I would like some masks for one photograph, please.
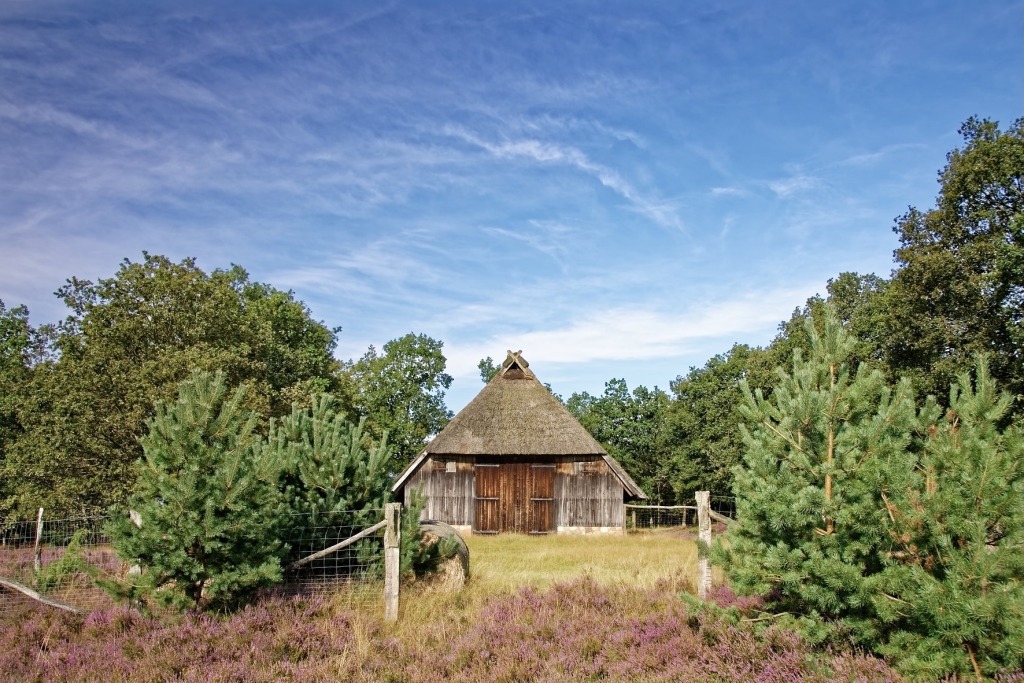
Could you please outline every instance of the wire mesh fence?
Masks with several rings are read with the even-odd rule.
[[[686,527],[696,524],[696,505],[663,506],[647,505],[626,505],[626,526],[629,531],[675,527]]]
[[[710,506],[712,511],[730,519],[736,519],[736,499],[734,496],[720,495],[710,495]]]
[[[30,592],[86,612],[113,606],[116,601],[99,584],[126,579],[134,563],[118,556],[104,531],[107,519],[102,517],[76,519],[16,521],[0,524],[0,613],[34,600]],[[311,562],[299,562],[304,558],[337,545],[368,529],[383,518],[383,509],[334,513],[329,516],[295,515],[286,520],[282,527],[281,539],[288,550],[281,563],[285,566],[282,583],[267,591],[271,593],[331,595],[332,599],[351,606],[374,606],[383,602],[383,542],[379,532],[369,535]]]
[[[0,526],[0,577],[56,601],[87,611],[114,605],[114,599],[96,583],[96,579],[113,578],[123,574],[128,568],[117,556],[103,531],[105,518],[77,518],[73,519],[18,521]],[[7,583],[0,591],[0,610],[5,610],[32,598]]]
[[[680,505],[667,506],[651,505],[626,505],[626,526],[628,531],[641,531],[647,529],[670,528],[676,527],[683,528],[697,525],[697,508],[695,498],[686,501]],[[736,519],[735,496],[713,495],[709,497],[712,511],[730,519]]]
[[[312,561],[304,560],[358,535],[382,520],[385,511],[381,509],[343,512],[315,518],[307,515],[294,515],[286,525],[282,537],[289,548],[285,561],[284,581],[278,590],[290,593],[313,594],[331,594],[333,599],[348,605],[370,605],[381,601],[384,577],[383,541],[379,534],[370,535]]]

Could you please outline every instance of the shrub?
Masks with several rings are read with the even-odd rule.
[[[966,674],[980,679],[1024,666],[1024,439],[1016,428],[1007,427],[1011,397],[997,392],[984,357],[978,359],[975,385],[966,374],[951,391],[950,408],[944,420],[932,398],[917,412],[906,381],[893,390],[876,374],[847,366],[852,342],[831,311],[826,310],[821,332],[808,323],[812,352],[808,361],[796,354],[791,372],[783,372],[770,400],[747,391],[744,465],[735,471],[738,523],[730,528],[728,549],[720,545],[715,552],[738,591],[764,597],[765,609],[815,642],[849,642],[890,657],[908,674],[930,680]]]
[[[255,415],[243,408],[247,388],[244,384],[229,393],[223,374],[196,373],[180,385],[177,402],[158,405],[142,443],[145,458],[138,465],[138,484],[129,504],[141,523],[135,525],[126,514],[116,515],[107,530],[120,556],[140,563],[145,569],[137,587],[145,594],[179,606],[219,609],[232,607],[243,602],[260,587],[272,584],[281,578],[280,556],[284,546],[278,541],[277,466],[260,452]]]

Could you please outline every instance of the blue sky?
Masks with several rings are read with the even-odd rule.
[[[909,206],[932,207],[946,152],[961,143],[956,129],[970,114],[997,119],[1005,126],[1024,112],[1024,7],[1019,0],[960,2],[310,2],[8,2],[0,3],[0,300],[29,306],[35,323],[58,320],[66,313],[52,292],[71,276],[93,279],[112,275],[123,257],[139,260],[143,249],[174,258],[194,256],[205,270],[240,263],[256,279],[296,293],[325,324],[342,326],[338,355],[345,360],[411,331],[441,339],[455,380],[447,401],[457,411],[480,389],[476,361],[516,348],[558,393],[599,392],[610,377],[661,387],[735,343],[767,344],[780,321],[844,270],[889,275],[896,241],[891,224]]]

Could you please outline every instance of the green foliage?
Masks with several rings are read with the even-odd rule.
[[[482,382],[486,385],[499,372],[500,368],[494,361],[492,357],[488,356],[478,362],[478,368]]]
[[[886,362],[894,369],[892,374],[912,376],[922,394],[943,395],[959,373],[972,367],[975,353],[991,353],[991,371],[997,380],[1015,394],[1024,393],[1024,356],[1019,351],[1024,335],[1024,217],[1024,119],[1017,119],[1007,131],[1000,131],[995,122],[969,118],[960,129],[966,145],[947,154],[947,164],[939,176],[940,189],[935,208],[925,212],[912,208],[897,220],[894,229],[901,241],[895,255],[899,267],[886,294],[882,339]]]
[[[381,440],[387,433],[392,452],[389,468],[391,475],[397,474],[421,451],[428,437],[439,432],[453,416],[444,404],[444,394],[452,382],[452,377],[445,372],[446,360],[442,352],[443,343],[426,336],[411,333],[385,344],[381,355],[371,346],[365,355],[346,369],[353,387],[355,407],[359,414],[367,419],[367,425],[374,437]]]
[[[124,501],[134,488],[133,464],[142,454],[139,442],[156,401],[173,399],[178,383],[195,370],[222,371],[230,384],[248,383],[247,405],[264,415],[285,413],[295,395],[332,388],[337,362],[332,358],[335,331],[311,319],[305,306],[289,294],[252,281],[241,267],[205,274],[191,258],[175,264],[164,257],[145,254],[141,264],[125,260],[115,276],[94,283],[72,277],[58,292],[73,313],[60,325],[54,348],[60,359],[38,364],[20,387],[19,421],[22,431],[6,451],[0,480],[11,481],[13,489],[0,504],[8,513],[25,515],[42,505],[55,514],[90,514]]]
[[[392,479],[387,470],[390,454],[385,440],[376,443],[364,432],[365,419],[354,425],[339,408],[337,400],[328,395],[311,397],[308,408],[293,405],[291,414],[273,421],[267,438],[262,447],[263,456],[276,463],[280,473],[277,485],[281,495],[281,530],[285,542],[293,542],[309,528],[367,526],[379,521],[385,503],[389,501]],[[378,566],[381,560],[379,539],[368,538],[340,551],[325,562],[330,566],[347,565],[340,557],[349,558],[359,566]],[[318,548],[292,548],[286,562],[292,562],[313,551],[322,549]]]
[[[385,442],[375,442],[364,433],[364,423],[351,424],[330,395],[312,396],[306,408],[295,404],[290,414],[272,421],[265,440],[256,432],[257,415],[246,407],[246,384],[229,393],[224,374],[196,373],[180,385],[177,403],[159,405],[142,442],[146,459],[139,465],[138,488],[129,505],[142,524],[137,526],[121,513],[108,530],[119,555],[146,568],[139,581],[107,586],[117,595],[128,599],[155,598],[164,602],[207,609],[231,608],[245,601],[257,589],[282,579],[282,565],[321,547],[296,549],[289,558],[287,544],[302,530],[335,526],[368,526],[378,521],[390,494],[389,453]],[[419,518],[424,502],[420,496],[403,516],[402,568],[418,573],[432,570],[445,548],[420,547]],[[341,551],[363,566],[382,570],[379,539],[367,538]]]
[[[818,640],[846,636],[860,643],[872,643],[878,636],[872,601],[864,579],[882,571],[879,550],[886,538],[881,525],[882,495],[890,469],[910,469],[913,456],[909,449],[917,422],[911,387],[905,382],[892,391],[878,371],[854,370],[846,361],[856,345],[830,309],[825,311],[820,332],[810,320],[806,328],[812,350],[808,360],[797,350],[790,371],[779,370],[778,382],[769,399],[743,382],[746,399],[741,411],[746,422],[742,431],[745,445],[743,465],[734,470],[738,523],[729,529],[729,549],[719,549],[717,555],[724,562],[734,586],[741,592],[766,596],[772,609],[803,617],[806,635]]]
[[[1017,428],[999,429],[1011,405],[1011,395],[997,392],[985,358],[978,360],[975,382],[964,372],[951,392],[950,408],[944,420],[929,429],[914,469],[889,489],[883,523],[890,546],[887,569],[874,583],[876,608],[893,635],[880,651],[900,664],[901,668],[917,676],[937,679],[952,673],[993,675],[1002,669],[1017,670],[1024,666],[1024,457],[1024,437]]]
[[[435,571],[442,561],[455,555],[457,542],[454,538],[446,538],[436,543],[426,543],[420,527],[420,520],[427,501],[425,496],[418,490],[412,492],[410,503],[402,509],[400,548],[400,575],[404,577],[421,577]]]
[[[779,381],[768,400],[761,391],[746,391],[743,465],[734,471],[738,522],[729,529],[729,545],[714,549],[737,591],[764,597],[768,609],[815,641],[846,641],[885,655],[912,677],[934,680],[953,675],[989,676],[1024,663],[1024,507],[1024,439],[1016,427],[1005,428],[1012,398],[997,391],[984,357],[978,361],[976,384],[964,373],[952,391],[946,419],[933,399],[917,410],[909,380],[890,388],[878,370],[850,366],[858,341],[846,332],[832,309],[825,307],[806,328],[812,352],[806,361],[797,350],[790,372],[779,370]]]
[[[732,469],[741,459],[742,441],[738,426],[740,422],[739,408],[742,403],[741,380],[748,378],[756,356],[765,354],[762,350],[736,344],[728,353],[713,357],[701,368],[692,368],[685,377],[678,377],[671,386],[674,395],[667,416],[668,441],[671,446],[671,485],[679,502],[692,499],[695,490],[706,490],[725,494],[732,489]]]
[[[89,533],[89,529],[79,529],[72,536],[59,559],[43,566],[35,578],[35,586],[38,591],[46,593],[60,586],[62,582],[70,577],[80,574],[93,578],[97,577],[97,570],[87,562],[82,545]]]
[[[845,272],[827,282],[827,304],[833,308],[847,331],[856,341],[849,360],[854,364],[866,364],[870,367],[880,369],[892,381],[893,376],[883,361],[882,334],[888,313],[885,298],[890,282],[873,274],[862,275],[854,272]]]
[[[281,471],[279,484],[285,513],[301,518],[301,522],[319,526],[341,523],[340,514],[361,511],[380,511],[389,499],[391,479],[387,471],[389,453],[386,441],[372,442],[366,434],[363,421],[353,425],[338,408],[337,400],[328,395],[312,396],[310,408],[293,405],[291,414],[273,421],[266,441],[262,448],[264,456],[277,464]]]
[[[665,441],[665,416],[669,402],[667,394],[656,387],[652,390],[639,385],[631,393],[624,379],[612,379],[605,384],[605,393],[597,398],[586,392],[574,393],[565,406],[626,470],[655,502],[663,502],[672,494],[669,484],[669,463]]]
[[[145,459],[138,464],[137,488],[129,503],[142,522],[137,526],[121,513],[107,530],[120,556],[140,563],[146,570],[142,577],[143,589],[158,600],[185,606],[215,609],[232,607],[259,588],[280,580],[282,544],[278,541],[277,464],[260,451],[256,415],[245,407],[247,388],[244,384],[229,393],[224,374],[195,373],[180,385],[176,403],[158,403],[148,434],[141,439]]]
[[[32,384],[33,377],[48,357],[48,346],[53,333],[52,325],[37,329],[29,323],[29,311],[24,305],[8,309],[0,299],[0,513],[2,513],[2,502],[14,494],[16,486],[15,478],[4,464],[12,447],[23,436],[25,416],[24,406]]]

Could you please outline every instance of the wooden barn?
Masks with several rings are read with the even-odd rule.
[[[646,495],[619,465],[533,374],[520,352],[510,352],[496,375],[399,476],[392,491],[402,491],[407,505],[413,492],[420,489],[428,501],[422,517],[445,522],[464,532],[493,534],[503,532],[538,534],[563,533],[624,532],[626,498],[646,499]]]

